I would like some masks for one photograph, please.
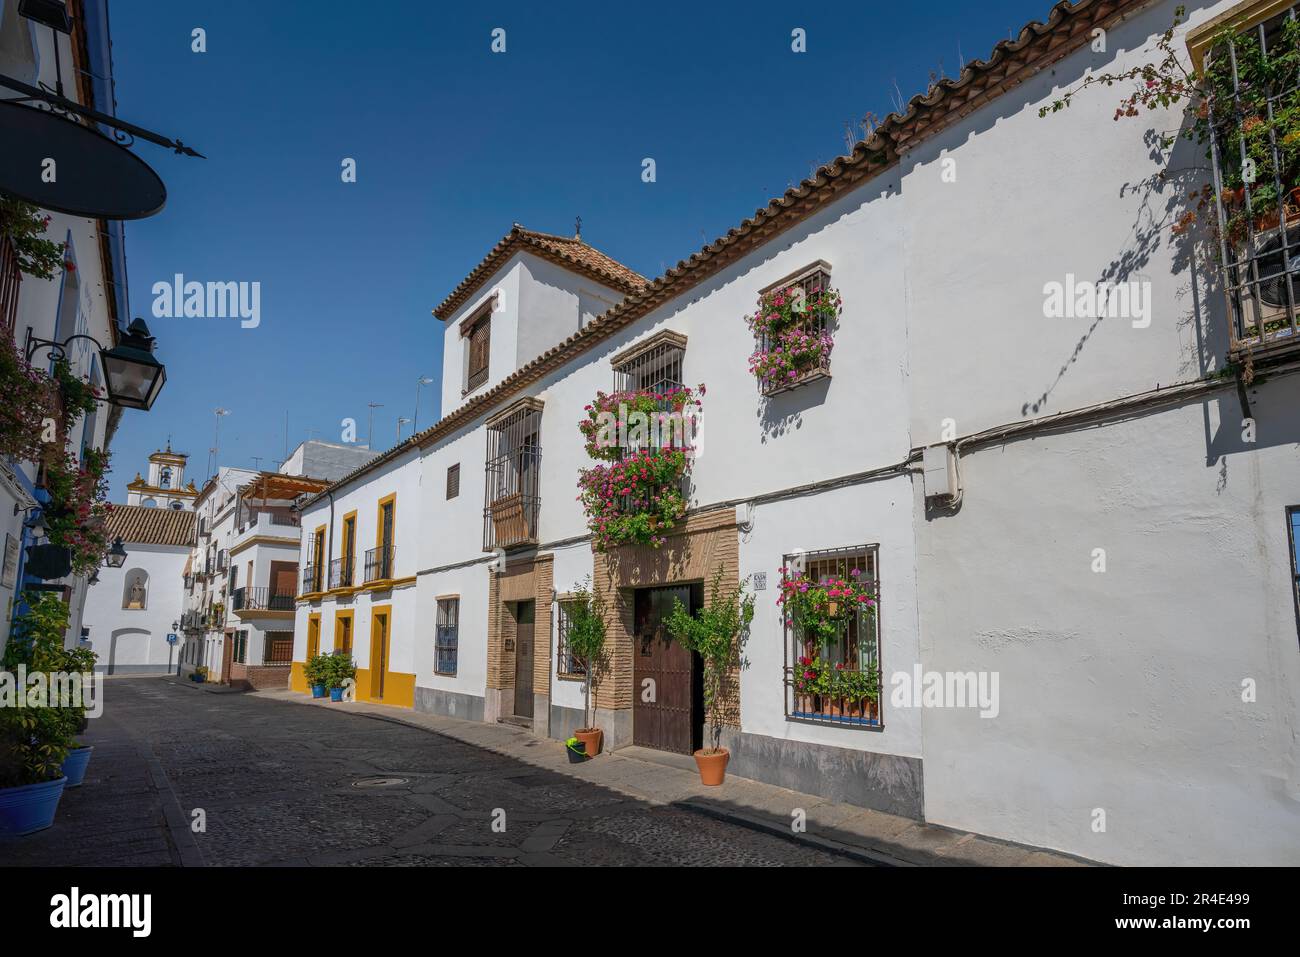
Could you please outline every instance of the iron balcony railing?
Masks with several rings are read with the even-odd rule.
[[[365,554],[364,571],[364,579],[365,583],[392,579],[393,575],[395,548],[390,545],[369,549]]]
[[[321,568],[317,565],[313,563],[305,566],[303,570],[302,581],[302,589],[301,594],[305,594],[316,593],[322,591],[321,574]]]
[[[351,555],[346,557],[332,560],[330,564],[329,579],[329,589],[352,587],[354,582],[355,558]]]
[[[292,611],[295,606],[295,596],[281,594],[266,586],[250,587],[237,588],[231,595],[231,606],[233,611],[248,610]]]
[[[491,551],[535,543],[537,539],[540,498],[541,449],[539,440],[541,409],[534,405],[526,405],[489,425],[485,475],[484,550]]]

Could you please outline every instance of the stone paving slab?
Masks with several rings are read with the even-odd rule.
[[[1092,863],[1046,849],[1026,847],[805,794],[729,775],[722,787],[703,787],[695,770],[683,768],[674,756],[651,763],[644,748],[622,749],[576,765],[570,764],[562,742],[544,739],[511,725],[475,722],[361,702],[332,703],[289,691],[260,691],[254,695],[419,727],[521,761],[597,784],[652,805],[684,807],[706,816],[798,841],[809,847],[879,865],[906,866],[1087,866]],[[804,811],[806,830],[797,834],[792,827],[796,808]]]

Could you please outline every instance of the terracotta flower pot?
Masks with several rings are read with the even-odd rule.
[[[695,751],[693,755],[699,769],[702,783],[706,786],[718,786],[722,784],[725,778],[726,770],[729,760],[729,751],[723,747],[714,751],[703,749]]]
[[[576,730],[572,735],[585,744],[585,753],[590,758],[599,754],[602,746],[603,731],[598,728]]]
[[[864,699],[846,699],[845,717],[861,719],[864,715]]]
[[[813,695],[801,694],[796,697],[796,711],[805,714],[809,714],[814,713],[815,708]]]

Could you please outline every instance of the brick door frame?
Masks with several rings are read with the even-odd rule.
[[[666,543],[657,550],[647,546],[625,546],[607,554],[593,550],[593,593],[604,600],[606,611],[606,667],[596,689],[597,724],[603,728],[610,749],[632,743],[634,684],[634,594],[637,589],[705,582],[704,601],[708,601],[711,582],[719,564],[723,569],[722,587],[731,589],[739,587],[739,530],[735,508],[690,515],[681,531],[669,535]],[[724,706],[723,727],[740,728],[738,668],[728,685],[732,692]]]

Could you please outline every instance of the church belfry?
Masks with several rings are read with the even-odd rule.
[[[149,456],[147,478],[138,472],[134,480],[127,484],[127,505],[192,510],[198,491],[191,480],[187,484],[184,475],[188,456],[183,453],[173,452],[169,439],[165,449],[156,451]]]

